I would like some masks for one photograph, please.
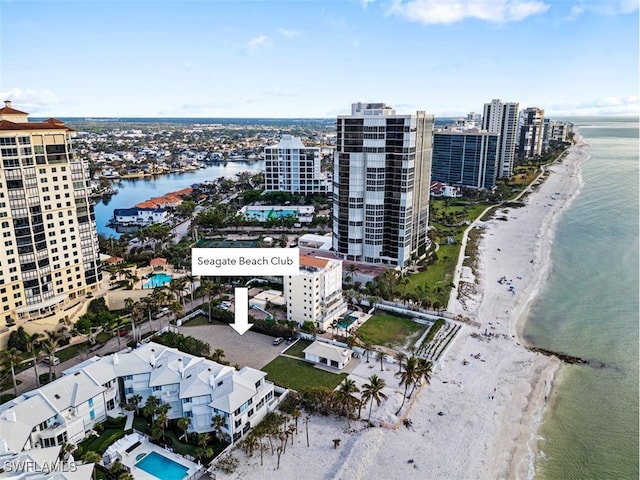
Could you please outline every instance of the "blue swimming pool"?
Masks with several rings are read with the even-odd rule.
[[[156,273],[151,276],[147,282],[143,284],[143,288],[146,289],[152,288],[161,287],[170,282],[172,278],[172,276],[168,274],[162,273]]]
[[[148,454],[140,461],[135,464],[135,466],[156,477],[162,480],[181,480],[185,478],[188,472],[188,468],[154,451]]]
[[[352,324],[357,320],[357,318],[353,316],[349,315],[339,320],[337,324],[339,328],[344,329],[348,328]]]

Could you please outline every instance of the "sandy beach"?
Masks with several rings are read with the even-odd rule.
[[[277,457],[265,451],[263,467],[258,452],[250,458],[237,449],[232,454],[240,461],[236,471],[228,475],[216,470],[217,479],[410,479],[531,479],[536,453],[536,433],[547,402],[553,394],[553,379],[561,363],[557,359],[532,352],[523,347],[522,333],[529,308],[548,276],[555,222],[580,189],[579,164],[588,156],[580,140],[561,162],[548,167],[546,178],[535,185],[520,208],[503,207],[487,222],[478,222],[473,228],[482,228],[477,271],[464,267],[461,277],[463,296],[450,303],[450,309],[479,323],[479,327],[463,323],[459,334],[435,366],[430,384],[424,387],[409,400],[398,418],[394,414],[402,399],[402,389],[394,375],[398,368],[397,364],[367,364],[363,359],[350,376],[360,385],[373,373],[385,378],[389,399],[373,409],[371,420],[375,426],[369,429],[364,421],[352,421],[350,429],[345,418],[311,416],[308,427],[310,448],[306,443],[305,425],[300,421],[299,428],[276,470]],[[334,449],[333,438],[341,439],[340,445]],[[411,425],[402,424],[406,415]],[[363,409],[362,415],[365,419],[369,413]]]

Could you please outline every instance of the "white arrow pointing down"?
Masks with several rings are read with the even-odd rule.
[[[248,287],[235,287],[235,323],[229,324],[235,331],[241,335],[245,333],[251,328],[252,324],[249,324],[248,315]]]

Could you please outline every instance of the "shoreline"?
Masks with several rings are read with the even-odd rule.
[[[578,193],[581,185],[580,164],[586,158],[585,143],[579,138],[561,161],[547,167],[549,173],[539,180],[518,208],[500,207],[490,219],[471,228],[483,228],[478,246],[478,263],[473,268],[463,267],[460,284],[465,284],[456,299],[450,302],[450,312],[471,318],[476,324],[457,323],[462,327],[445,354],[434,366],[431,382],[413,396],[411,410],[403,409],[399,418],[393,415],[403,395],[395,375],[397,364],[388,363],[383,371],[361,363],[350,377],[360,384],[372,373],[386,377],[388,400],[372,412],[373,428],[367,428],[364,422],[352,421],[350,429],[342,418],[312,416],[315,440],[310,447],[298,440],[283,457],[278,469],[270,454],[265,454],[265,466],[261,467],[259,458],[252,458],[237,450],[232,454],[240,460],[237,471],[228,475],[216,470],[217,479],[305,478],[310,479],[362,479],[379,478],[404,480],[414,478],[453,479],[519,479],[532,478],[538,453],[538,431],[554,393],[561,360],[528,350],[523,334],[530,307],[540,293],[552,267],[550,253],[558,217]],[[333,438],[342,438],[342,444],[335,450],[331,444]],[[407,417],[412,423],[403,426],[400,420]],[[379,425],[401,425],[390,429]]]

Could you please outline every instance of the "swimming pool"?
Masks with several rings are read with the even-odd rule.
[[[152,475],[162,480],[182,480],[187,474],[188,468],[154,451],[152,451],[141,460],[135,464],[135,466]]]
[[[345,329],[352,325],[357,319],[356,317],[349,315],[348,315],[338,321],[338,327],[342,329]]]
[[[143,284],[143,289],[147,289],[152,288],[161,287],[170,282],[172,278],[172,276],[168,274],[162,273],[156,273],[151,276],[147,282]]]

